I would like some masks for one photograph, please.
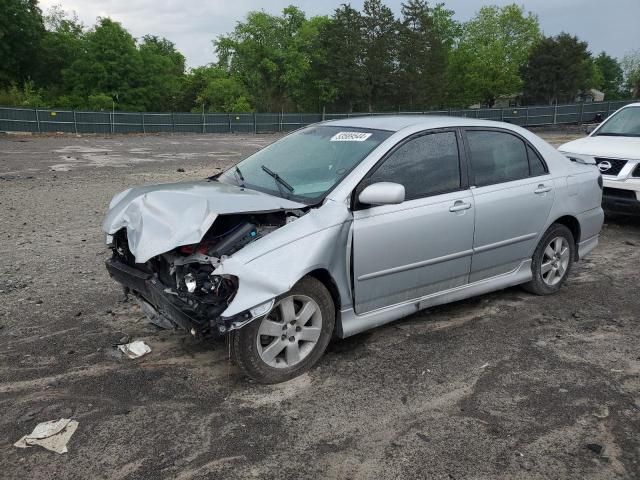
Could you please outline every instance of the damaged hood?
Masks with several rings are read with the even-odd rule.
[[[124,191],[116,195],[111,202],[103,224],[103,230],[108,234],[113,234],[122,228],[126,228],[129,248],[138,263],[143,263],[155,256],[171,250],[179,246],[198,243],[213,224],[218,215],[225,214],[263,212],[304,208],[304,204],[229,184],[203,180],[199,181],[135,187]]]

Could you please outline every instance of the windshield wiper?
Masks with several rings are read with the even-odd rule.
[[[234,173],[236,174],[240,181],[240,186],[243,187],[244,187],[244,182],[245,180],[238,166],[236,165],[234,168]]]
[[[294,188],[280,176],[275,172],[271,170],[263,164],[260,168],[264,171],[270,176],[279,184],[280,184],[286,188],[291,192],[294,192]]]

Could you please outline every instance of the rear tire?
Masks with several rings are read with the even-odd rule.
[[[271,384],[287,381],[309,370],[322,356],[332,336],[335,323],[335,307],[330,293],[320,281],[311,277],[306,277],[301,280],[287,293],[278,298],[271,312],[240,329],[231,332],[231,340],[232,357],[243,373],[259,383]]]
[[[561,224],[552,224],[542,237],[532,257],[532,280],[522,285],[525,290],[536,295],[548,295],[556,293],[563,285],[569,274],[574,261],[576,247],[573,235],[569,228]]]

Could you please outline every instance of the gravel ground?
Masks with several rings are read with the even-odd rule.
[[[199,343],[180,333],[156,330],[133,304],[123,302],[119,287],[106,274],[103,263],[108,254],[99,225],[110,197],[130,185],[205,177],[272,141],[275,136],[216,136],[26,137],[0,136],[0,469],[2,478],[126,479],[187,478],[344,478],[526,479],[567,478],[585,479],[640,478],[640,376],[638,268],[640,257],[640,221],[626,218],[607,219],[600,247],[587,259],[577,264],[566,286],[555,297],[535,297],[515,288],[432,309],[348,340],[334,340],[317,368],[283,385],[263,386],[250,383],[229,362],[225,342]],[[23,450],[11,445],[39,422],[71,416],[80,424],[62,456],[37,447]],[[126,359],[112,346],[125,336],[146,341],[153,352],[137,360]],[[556,144],[575,136],[556,131],[546,137]]]

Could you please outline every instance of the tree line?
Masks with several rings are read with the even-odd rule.
[[[604,91],[606,100],[640,97],[640,49],[631,52],[620,61],[604,52],[594,56],[585,42],[566,32],[549,38],[541,30],[537,16],[516,5],[482,7],[470,21],[460,23],[443,3],[432,5],[425,0],[405,0],[398,18],[381,0],[366,0],[361,12],[344,3],[329,16],[307,17],[301,9],[289,5],[279,16],[260,11],[250,12],[232,31],[212,41],[218,61],[208,65],[187,69],[185,59],[170,40],[148,34],[136,40],[121,24],[108,18],[98,18],[94,26],[86,27],[75,16],[55,7],[43,14],[36,0],[0,0],[0,105],[53,107],[98,110],[115,109],[137,111],[201,111],[243,112],[250,111],[415,111],[476,105],[491,107],[501,100],[525,105],[571,102],[581,93],[593,88]]]

